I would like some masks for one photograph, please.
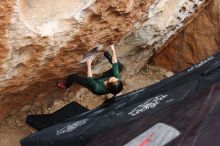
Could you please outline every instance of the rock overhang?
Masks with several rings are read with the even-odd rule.
[[[7,34],[4,40],[7,44],[2,47],[8,51],[1,59],[3,62],[1,68],[2,71],[0,77],[1,90],[2,94],[0,99],[5,99],[8,94],[10,98],[15,94],[19,93],[19,96],[14,95],[14,99],[11,102],[21,105],[25,102],[19,99],[29,100],[34,97],[28,97],[31,96],[38,96],[39,92],[43,92],[46,96],[55,90],[52,86],[46,87],[41,87],[37,85],[45,86],[49,83],[55,82],[57,79],[65,76],[73,70],[76,72],[82,71],[82,66],[79,64],[81,56],[100,43],[106,46],[110,43],[116,43],[120,58],[129,68],[136,67],[130,63],[135,60],[135,63],[141,63],[146,61],[170,39],[177,34],[179,30],[185,26],[188,18],[193,17],[195,12],[203,7],[209,0],[140,0],[130,0],[120,1],[111,0],[107,1],[101,0],[97,1],[93,0],[66,0],[63,2],[56,0],[10,0],[13,4],[11,13],[12,17],[8,23],[6,30]],[[103,63],[96,66],[97,72],[101,72],[103,67]],[[9,103],[10,99],[0,104],[0,109]],[[138,68],[142,65],[137,65]],[[34,89],[36,91],[29,91]],[[34,93],[30,95],[29,92]]]

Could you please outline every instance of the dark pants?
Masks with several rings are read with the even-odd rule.
[[[89,89],[90,90],[88,86],[87,87],[88,83],[88,77],[83,76],[76,74],[72,74],[68,76],[67,79],[65,86],[66,84],[66,88],[68,88],[75,82]],[[100,77],[94,79],[98,79],[106,77],[111,77],[112,75],[113,70],[111,69],[109,69],[109,70],[103,73]],[[124,66],[122,63],[118,62],[119,72],[121,72],[123,70]],[[106,57],[111,64],[112,64],[111,59],[110,57]]]

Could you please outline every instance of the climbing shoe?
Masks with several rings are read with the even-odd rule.
[[[68,89],[67,88],[64,81],[61,81],[57,83],[57,87],[64,89]]]

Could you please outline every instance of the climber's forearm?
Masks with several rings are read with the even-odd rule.
[[[91,64],[89,62],[87,65],[87,77],[92,77],[92,73]]]
[[[112,53],[112,63],[114,63],[112,64],[117,63],[117,57],[116,52],[114,48],[114,45],[111,45]]]

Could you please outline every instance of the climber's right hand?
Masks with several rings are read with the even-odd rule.
[[[110,45],[111,50],[114,51],[115,51],[114,44]]]
[[[91,57],[87,60],[87,65],[91,65],[95,57],[93,56]]]

